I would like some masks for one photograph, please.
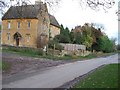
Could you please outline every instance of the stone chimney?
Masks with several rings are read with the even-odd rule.
[[[37,5],[43,3],[41,0],[36,0],[35,3]]]

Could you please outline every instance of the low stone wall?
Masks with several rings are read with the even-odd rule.
[[[67,55],[71,55],[82,56],[86,56],[90,54],[91,52],[90,51],[78,50],[75,51],[63,50],[61,54],[62,56]]]
[[[71,55],[82,56],[86,56],[90,54],[90,52],[88,51],[86,51],[86,46],[85,45],[73,44],[66,44],[60,43],[60,46],[61,44],[64,48],[64,49],[61,54],[62,56],[67,55]]]
[[[86,50],[86,46],[85,45],[73,44],[66,44],[60,43],[60,46],[61,44],[64,48],[64,50],[73,51],[82,50]]]

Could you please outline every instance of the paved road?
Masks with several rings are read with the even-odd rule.
[[[68,82],[74,79],[75,78],[85,74],[94,69],[102,65],[107,64],[114,63],[118,63],[118,54],[113,55],[108,57],[103,58],[91,59],[92,60],[79,61],[71,63],[58,66],[54,67],[39,74],[23,79],[8,83],[9,84],[5,84],[4,83],[3,88],[55,88],[60,86],[67,82]]]

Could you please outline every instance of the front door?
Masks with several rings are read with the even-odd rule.
[[[19,46],[19,38],[17,36],[16,41],[16,46]]]
[[[20,33],[16,32],[13,36],[16,42],[16,46],[19,46],[20,42],[20,41],[22,37]]]

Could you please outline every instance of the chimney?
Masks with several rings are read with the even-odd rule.
[[[35,3],[37,5],[43,3],[41,0],[36,0]]]

